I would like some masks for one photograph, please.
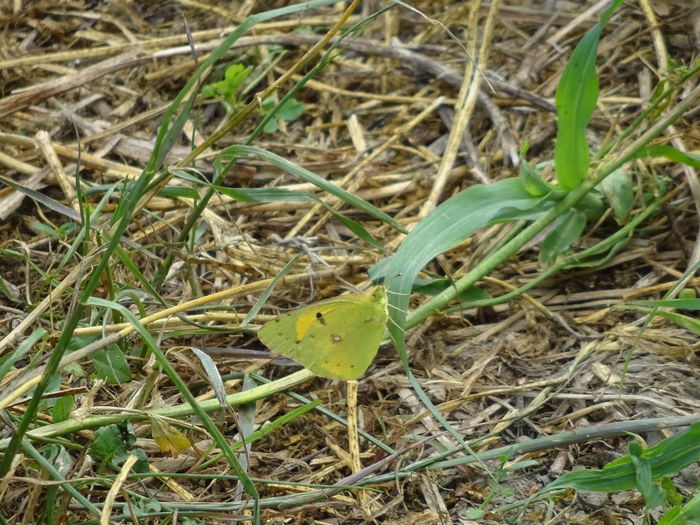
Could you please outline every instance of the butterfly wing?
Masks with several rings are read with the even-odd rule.
[[[319,376],[342,379],[354,379],[361,376],[369,366],[375,355],[382,340],[388,315],[385,290],[379,285],[366,294],[344,296],[319,303],[281,316],[267,323],[260,329],[259,337],[266,346],[299,362]]]

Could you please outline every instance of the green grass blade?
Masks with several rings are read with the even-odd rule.
[[[33,346],[47,334],[46,330],[42,328],[38,328],[18,345],[10,354],[4,357],[0,358],[0,383],[4,377],[13,367],[15,363],[31,350]]]
[[[53,464],[43,457],[39,451],[29,441],[26,437],[22,439],[22,449],[26,455],[34,459],[54,480],[66,482],[60,486],[85,508],[85,510],[98,517],[101,515],[99,510],[93,504],[74,488],[56,468]]]
[[[258,492],[250,478],[240,464],[235,454],[221,432],[190,392],[187,386],[174,369],[151,335],[135,316],[126,308],[116,303],[97,298],[90,298],[87,305],[109,308],[118,311],[133,325],[145,344],[155,356],[160,366],[180,392],[225,455],[229,464],[239,477],[245,489],[256,502],[256,509],[259,499]]]
[[[358,237],[368,243],[382,250],[384,249],[383,245],[372,236],[367,229],[362,226],[362,224],[340,213],[319,198],[312,194],[307,192],[295,190],[289,190],[282,188],[231,188],[213,185],[212,188],[232,198],[246,202],[287,202],[291,201],[304,202],[312,201],[317,203],[323,207]],[[383,212],[377,209],[379,213]]]
[[[271,434],[276,430],[281,428],[302,415],[319,407],[321,401],[316,399],[282,414],[281,416],[276,419],[266,423],[262,428],[252,432],[246,436],[245,441],[239,441],[231,445],[232,450],[237,450]],[[221,457],[221,453],[208,459],[197,466],[195,470],[198,471],[205,470],[217,461]]]
[[[700,322],[697,318],[679,313],[660,310],[652,310],[644,309],[640,307],[640,309],[646,310],[651,316],[660,316],[689,331],[700,337]]]
[[[392,217],[385,213],[366,201],[346,191],[327,180],[306,169],[291,162],[286,159],[268,151],[252,146],[241,146],[228,147],[226,152],[236,156],[245,156],[252,155],[260,158],[286,172],[310,183],[338,198],[347,204],[387,224],[399,232],[404,230],[394,221]]]
[[[629,304],[633,306],[656,307],[665,307],[689,310],[700,310],[700,298],[686,299],[677,298],[675,299],[646,300],[635,301]]]
[[[636,153],[634,158],[643,158],[652,157],[650,158],[664,157],[674,162],[686,165],[696,169],[700,169],[700,154],[687,153],[679,150],[671,146],[665,145],[653,145],[641,149]]]

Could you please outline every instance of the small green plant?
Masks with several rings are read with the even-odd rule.
[[[645,519],[648,523],[650,511],[664,505],[669,509],[664,518],[658,523],[697,523],[700,518],[700,506],[697,495],[682,507],[682,499],[669,478],[700,459],[700,422],[696,422],[687,429],[661,441],[653,447],[644,448],[640,439],[631,441],[628,447],[628,454],[608,464],[601,470],[581,470],[567,473],[542,489],[539,493],[543,493],[566,488],[571,488],[581,491],[606,492],[617,492],[636,488],[642,495],[645,503]]]
[[[275,112],[274,117],[267,122],[263,130],[267,133],[272,133],[276,132],[279,126],[279,122],[283,120],[291,122],[299,118],[304,112],[304,105],[293,97],[288,99],[278,106],[278,102],[276,96],[270,96],[262,102],[262,108],[265,115]]]
[[[436,311],[446,311],[447,305],[547,229],[539,254],[543,272],[520,289],[491,299],[479,299],[459,308],[475,307],[508,302],[563,269],[600,265],[623,249],[641,222],[656,210],[664,188],[659,178],[651,178],[643,191],[633,191],[630,161],[645,157],[661,156],[693,166],[698,160],[669,146],[651,145],[652,141],[686,108],[684,101],[662,121],[653,120],[659,107],[667,106],[680,85],[700,70],[700,64],[690,71],[678,70],[673,84],[668,80],[665,88],[655,96],[648,110],[627,129],[592,153],[586,140],[586,131],[598,98],[598,80],[595,68],[598,43],[605,24],[622,2],[615,0],[602,15],[600,22],[590,29],[573,52],[562,76],[556,97],[558,128],[554,159],[532,166],[522,159],[519,177],[504,179],[489,185],[474,185],[446,200],[417,224],[392,256],[381,261],[369,271],[374,282],[389,282],[392,321],[389,326],[395,345],[405,364],[404,331],[416,325]],[[515,225],[515,221],[527,221],[458,280],[445,286],[443,291],[407,315],[408,299],[418,275],[432,259],[462,243],[478,229],[498,223]],[[575,246],[588,225],[609,211],[621,225],[618,231],[589,248],[576,253]],[[549,182],[544,175],[553,168],[556,182]],[[622,145],[633,134],[640,136],[632,144]]]
[[[223,80],[202,87],[202,96],[219,99],[224,105],[229,114],[243,104],[238,95],[244,83],[248,78],[254,69],[250,66],[246,67],[239,63],[231,65],[226,69]],[[273,118],[269,119],[262,130],[268,133],[273,133],[277,131],[280,121],[294,121],[302,115],[304,110],[304,105],[293,97],[286,100],[280,104],[277,96],[273,95],[263,100],[261,104],[262,111],[265,116],[273,114]]]
[[[131,380],[132,376],[125,353],[117,344],[111,344],[95,352],[90,356],[94,369],[95,377],[105,381],[108,385],[122,384]],[[75,337],[71,341],[70,348],[76,350],[83,347],[100,339],[97,335]]]
[[[219,99],[223,103],[226,108],[227,112],[231,112],[241,104],[237,94],[246,80],[254,69],[250,66],[246,67],[239,63],[231,65],[226,69],[223,80],[203,86],[202,90],[202,94],[206,97]]]
[[[538,463],[533,460],[529,460],[512,462],[512,452],[510,451],[501,456],[498,466],[493,470],[489,485],[489,489],[486,494],[484,500],[478,508],[469,508],[463,513],[463,517],[468,520],[479,520],[484,519],[487,510],[495,498],[507,496],[513,496],[514,492],[511,488],[501,484],[508,476],[517,471],[534,466]]]
[[[99,462],[99,471],[102,472],[109,468],[119,471],[120,467],[130,454],[135,455],[140,459],[134,469],[139,472],[148,472],[148,460],[144,451],[133,447],[136,442],[133,426],[130,422],[120,424],[114,424],[100,428],[96,431],[96,435],[88,450],[91,457]]]

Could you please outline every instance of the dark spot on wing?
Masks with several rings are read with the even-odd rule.
[[[325,325],[326,323],[323,315],[321,312],[317,312],[316,314],[316,318],[321,324]]]

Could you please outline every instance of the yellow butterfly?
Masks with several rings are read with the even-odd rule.
[[[355,379],[363,375],[375,356],[383,338],[388,315],[386,292],[384,286],[377,286],[363,294],[346,295],[331,299],[282,315],[263,325],[258,334],[261,341],[268,347],[299,362],[315,374],[323,377],[341,379]]]

